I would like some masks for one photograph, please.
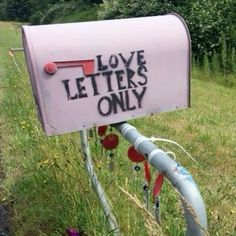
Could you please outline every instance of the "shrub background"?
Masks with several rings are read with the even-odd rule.
[[[46,24],[66,21],[68,22],[75,21],[122,18],[161,15],[173,12],[180,14],[185,20],[190,30],[192,42],[192,48],[196,64],[203,67],[203,65],[207,60],[210,71],[220,70],[224,74],[235,73],[235,66],[236,62],[235,58],[236,38],[236,0],[207,0],[203,1],[199,0],[145,0],[77,0],[63,0],[59,1],[53,0],[44,0],[40,1],[32,0],[0,0],[0,20],[9,20],[26,21],[35,24]]]

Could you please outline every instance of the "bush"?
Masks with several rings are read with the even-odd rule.
[[[104,0],[99,13],[99,18],[102,19],[124,18],[131,17],[136,17],[147,16],[165,14],[173,10],[175,6],[171,3],[162,3],[161,1],[151,0],[144,1],[140,0],[127,0],[129,1],[121,0]]]
[[[233,21],[233,17],[236,17],[235,12],[233,12],[233,8],[235,4],[235,0],[223,0],[211,1],[196,1],[192,4],[191,11],[187,12],[182,11],[185,18],[191,33],[192,43],[193,52],[199,57],[200,62],[206,52],[210,58],[213,56],[213,52],[221,53],[221,41],[224,40],[229,47],[232,40],[231,30],[234,24]],[[224,36],[224,39],[221,37]]]
[[[59,3],[51,5],[50,4],[48,10],[44,13],[39,22],[41,24],[48,24],[52,22],[55,18],[56,17],[60,15],[61,16],[65,15],[68,12],[72,11],[76,8],[76,4],[73,2],[67,2],[69,3],[62,2],[60,3],[59,1]]]
[[[202,64],[206,53],[211,60],[214,53],[221,54],[222,48],[222,40],[225,40],[226,45],[231,48],[236,47],[236,32],[235,28],[236,22],[236,0],[208,0],[204,1],[196,0],[189,1],[165,0],[155,1],[157,0],[149,0],[145,1],[139,0],[104,0],[99,13],[99,18],[104,19],[121,18],[158,15],[166,14],[173,11],[183,16],[189,28],[191,36],[193,52],[199,62]],[[222,39],[222,35],[224,35],[224,39]]]
[[[19,1],[13,0],[7,0],[3,1],[0,1],[0,6],[1,8],[0,13],[0,17],[3,17],[1,16],[2,14],[4,19],[15,20],[27,21],[31,11],[31,8],[29,4],[28,5],[28,0],[17,0]]]
[[[6,8],[6,2],[0,2],[0,20],[5,20],[7,18],[5,10]]]

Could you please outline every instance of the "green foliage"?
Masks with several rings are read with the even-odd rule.
[[[198,67],[200,64],[200,67],[208,77],[207,80],[212,79],[220,81],[219,80],[219,74],[221,75],[220,78],[224,80],[220,82],[224,83],[228,86],[232,86],[236,84],[235,77],[236,79],[236,74],[235,67],[236,63],[235,52],[235,48],[232,48],[227,46],[226,41],[224,35],[221,37],[220,48],[221,50],[219,54],[214,51],[212,56],[209,56],[206,52],[204,55],[201,63],[198,63]]]
[[[219,73],[220,67],[219,58],[218,54],[214,51],[213,52],[212,60],[211,64],[211,68],[214,73]]]
[[[77,22],[92,21],[97,20],[97,13],[99,6],[97,5],[93,5],[93,6],[87,9],[78,10],[78,8],[77,7],[74,11],[70,11],[70,13],[66,13],[63,15],[57,16],[53,21],[53,23],[64,23]]]
[[[30,23],[37,24],[51,23],[55,18],[59,18],[74,12],[75,10],[80,11],[91,7],[95,4],[101,3],[101,0],[62,0],[58,1],[54,0],[44,0],[40,1],[32,0],[0,0],[0,19],[4,20],[10,20],[29,21]]]
[[[132,0],[124,1],[126,0],[104,0],[102,6],[102,7],[99,13],[99,18],[102,19],[122,18],[133,17],[148,16],[153,15],[164,14],[172,10],[173,10],[174,6],[173,4],[168,2],[164,3],[162,1],[150,0],[145,1],[137,0],[136,1]]]
[[[227,47],[226,43],[225,38],[223,35],[221,39],[222,40],[221,43],[221,61],[222,71],[225,73],[229,72],[228,71],[228,58]]]
[[[191,10],[187,12],[183,9],[181,12],[186,20],[190,30],[192,39],[192,44],[193,52],[197,54],[199,58],[205,54],[205,51],[211,57],[214,51],[219,53],[221,50],[220,46],[221,44],[221,36],[225,35],[226,44],[229,44],[231,36],[230,31],[230,27],[234,25],[235,23],[233,19],[236,17],[236,14],[234,10],[236,6],[236,2],[233,0],[221,0],[213,1],[207,0],[209,1],[194,1],[191,7]]]
[[[39,24],[48,24],[52,22],[56,17],[63,16],[67,13],[72,11],[75,10],[76,6],[77,5],[73,2],[67,2],[69,3],[64,2],[60,2],[52,5],[49,5],[47,11],[45,11],[40,19]]]
[[[0,1],[0,19],[2,20],[6,20],[7,19],[6,10],[5,11],[6,7],[6,2],[4,1]]]
[[[38,24],[46,24],[56,22],[80,22],[85,21],[96,20],[97,18],[98,5],[97,4],[93,4],[91,3],[95,1],[85,0],[82,0],[78,1],[70,1],[68,2],[62,1],[56,4],[50,5],[48,8],[48,10],[42,13],[40,18],[39,19]]]
[[[0,4],[1,8],[0,13],[0,19],[14,20],[23,21],[29,21],[30,17],[38,11],[42,11],[47,8],[48,4],[53,4],[57,2],[56,0],[44,0],[40,1],[32,0],[0,0]]]
[[[102,19],[147,16],[165,14],[173,11],[178,13],[183,16],[190,30],[193,52],[199,62],[202,64],[206,53],[211,61],[214,53],[221,54],[224,46],[222,40],[230,49],[235,48],[236,38],[235,28],[236,24],[236,0],[218,0],[214,1],[212,0],[202,1],[198,0],[186,1],[173,1],[169,0],[165,1],[147,0],[149,1],[135,0],[130,0],[126,1],[122,0],[104,0],[99,13],[99,17]],[[223,61],[222,64],[224,64],[223,68],[224,72],[230,70],[226,64],[229,62]],[[225,51],[223,55],[227,55]],[[226,58],[221,58],[225,61]]]
[[[12,20],[18,20],[27,21],[28,19],[28,17],[31,13],[31,7],[29,3],[28,5],[28,0],[6,0],[8,1],[4,0],[6,1],[2,1],[1,5],[2,9],[1,11],[5,13],[4,14],[5,18]],[[1,18],[1,14],[0,16]]]
[[[210,65],[208,57],[206,53],[205,52],[203,59],[203,70],[205,74],[206,72],[207,76],[210,72]]]
[[[234,75],[235,73],[236,75],[236,57],[235,48],[232,48],[230,58],[230,63],[231,63],[230,67]]]

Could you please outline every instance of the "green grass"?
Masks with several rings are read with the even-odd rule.
[[[193,72],[193,78],[195,78],[199,79],[203,81],[212,82],[214,82],[224,86],[230,88],[236,87],[236,73],[223,73],[218,71],[216,72],[211,71],[208,67],[208,66],[205,68],[195,68]]]
[[[5,178],[1,185],[0,201],[12,206],[12,226],[13,236],[64,235],[67,227],[80,227],[89,235],[110,235],[108,225],[86,174],[81,154],[79,135],[75,133],[51,138],[45,136],[38,121],[28,76],[22,54],[16,54],[15,58],[21,70],[20,74],[8,55],[7,48],[20,45],[20,34],[16,34],[14,27],[9,23],[0,23],[0,66],[1,106],[0,110],[1,118],[0,134],[1,152],[1,163],[5,173]],[[172,139],[183,145],[195,158],[199,162],[199,166],[194,165],[181,150],[169,144],[157,143],[166,150],[173,150],[177,155],[177,160],[190,171],[197,182],[207,207],[209,228],[209,235],[236,235],[236,144],[236,87],[229,88],[210,81],[203,81],[199,70],[194,70],[192,84],[192,105],[190,109],[138,119],[131,122],[145,135]],[[133,164],[129,162],[126,154],[129,144],[120,137],[121,141],[116,153],[116,166],[114,174],[109,172],[106,154],[101,152],[99,141],[92,137],[90,139],[93,157],[98,174],[113,206],[122,231],[124,235],[148,235],[144,217],[142,211],[138,208],[119,190],[118,185],[137,195],[142,202],[143,172],[137,173],[133,171]],[[162,216],[161,235],[179,236],[184,234],[184,224],[179,200],[171,185],[166,180],[161,198]]]

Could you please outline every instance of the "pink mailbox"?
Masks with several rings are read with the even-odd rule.
[[[107,124],[115,123],[160,112],[169,111],[189,107],[190,99],[190,36],[185,23],[178,15],[171,14],[162,16],[103,21],[35,26],[23,26],[23,43],[32,86],[41,122],[47,135],[52,135],[65,133]]]

